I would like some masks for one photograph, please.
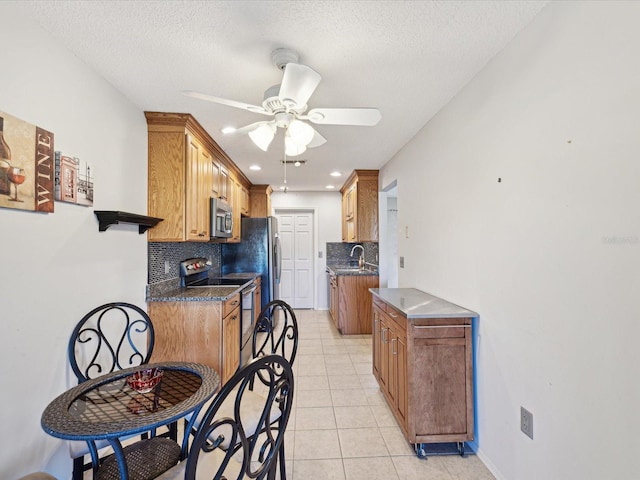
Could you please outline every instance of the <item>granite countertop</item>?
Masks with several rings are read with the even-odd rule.
[[[179,278],[176,278],[148,285],[146,299],[147,302],[189,301],[224,301],[238,293],[257,277],[261,275],[254,272],[235,273],[224,275],[218,275],[214,278],[220,278],[235,279],[239,280],[239,286],[210,286],[185,288],[180,286]]]
[[[344,275],[349,276],[379,276],[377,269],[374,270],[375,267],[365,266],[365,268],[361,270],[356,266],[346,265],[326,265],[327,272],[331,274],[340,276]]]
[[[413,288],[370,288],[369,290],[372,294],[405,314],[408,319],[433,318],[458,318],[479,317],[477,313],[437,297]]]

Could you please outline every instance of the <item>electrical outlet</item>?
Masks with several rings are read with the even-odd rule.
[[[164,264],[164,273],[167,274],[170,272],[170,265],[169,261],[165,261]]]
[[[523,407],[521,407],[521,430],[524,434],[533,439],[533,414]]]

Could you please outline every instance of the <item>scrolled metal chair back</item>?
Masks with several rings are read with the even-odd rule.
[[[154,329],[150,318],[142,309],[135,305],[122,302],[115,302],[102,305],[92,310],[83,317],[73,330],[68,346],[68,354],[70,365],[77,378],[79,383],[118,370],[148,363],[153,350],[154,342]]]
[[[291,411],[294,391],[294,378],[290,363],[280,355],[267,355],[254,359],[239,370],[223,387],[205,413],[193,440],[186,464],[185,480],[194,480],[198,478],[225,479],[230,480],[248,478],[260,480],[266,478],[274,478],[276,470],[278,454],[284,441],[284,435]],[[256,376],[269,380],[264,402],[260,404],[260,410],[256,425],[256,418],[245,414],[245,403],[254,404],[256,398],[250,395],[250,386]],[[233,402],[233,410],[227,410],[221,415],[219,411],[225,402]],[[217,451],[215,461],[205,461],[205,456]],[[260,435],[251,435],[246,433],[259,431]],[[241,457],[241,467],[237,467]],[[250,421],[251,425],[243,424]]]
[[[294,312],[290,305],[281,300],[275,300],[268,303],[261,311],[254,327],[252,342],[252,352],[253,358],[258,358],[265,355],[277,354],[285,358],[292,365],[294,364],[298,346],[298,326],[296,317]],[[261,378],[259,374],[257,378]]]

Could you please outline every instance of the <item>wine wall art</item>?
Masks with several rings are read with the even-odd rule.
[[[6,113],[0,111],[0,207],[50,213],[54,212],[54,176],[55,172],[54,141],[54,134],[40,127],[33,125]]]

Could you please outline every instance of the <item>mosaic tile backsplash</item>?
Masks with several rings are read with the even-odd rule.
[[[216,243],[176,242],[148,242],[148,283],[151,284],[179,277],[179,263],[188,258],[199,257],[203,257],[212,261],[212,269],[215,274],[220,274],[221,270],[221,245]],[[165,273],[165,261],[169,271]]]
[[[194,257],[202,257],[212,260],[213,275],[221,273],[221,245],[216,243],[176,242],[148,242],[148,283],[152,284],[178,278],[179,274],[179,263],[183,260]],[[378,265],[378,242],[351,243],[337,242],[327,242],[326,247],[326,265],[358,265],[357,254],[352,258],[348,255],[355,244],[364,246],[365,262],[374,265]],[[165,274],[165,262],[169,270]]]
[[[326,247],[326,265],[347,265],[358,266],[358,257],[360,253],[359,249],[354,252],[354,257],[350,257],[351,249],[356,245],[362,245],[364,248],[364,254],[365,262],[378,266],[378,242],[359,242],[355,243],[337,242],[327,242]]]

